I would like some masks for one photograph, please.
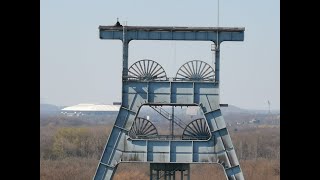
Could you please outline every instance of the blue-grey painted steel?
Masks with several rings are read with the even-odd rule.
[[[213,27],[177,27],[155,26],[99,26],[100,39],[117,39],[123,41],[123,77],[126,77],[128,74],[128,45],[131,40],[174,40],[197,41],[210,41],[214,42],[217,46],[215,52],[215,65],[216,81],[219,82],[220,78],[220,43],[224,41],[244,41],[244,32],[245,28],[237,28],[221,27],[217,28]]]
[[[243,41],[244,37],[244,28],[222,28],[224,27],[216,28],[197,28],[169,27],[158,27],[136,26],[125,26],[121,27],[109,26],[99,26],[100,34],[100,39],[116,39],[123,40],[123,28],[126,32],[126,40],[130,41],[133,40],[176,40],[199,41],[211,41],[216,42],[219,38],[219,43],[225,41]],[[218,33],[219,36],[217,36],[217,31]]]
[[[128,54],[129,46],[128,48],[129,44],[129,41],[124,40],[123,43],[123,69],[122,76],[124,77],[128,76]]]
[[[100,28],[100,37],[103,39],[119,39],[125,42],[123,46],[123,71],[122,94],[122,102],[120,110],[107,142],[95,175],[94,180],[108,180],[112,178],[119,162],[139,162],[162,163],[217,163],[224,167],[226,177],[230,179],[243,180],[244,178],[233,145],[220,109],[219,90],[219,76],[216,76],[220,69],[215,69],[215,81],[194,80],[183,81],[175,79],[169,79],[158,81],[153,79],[133,80],[128,77],[128,42],[133,39],[138,40],[206,40],[215,41],[216,35],[213,34],[218,30],[214,28],[171,28],[171,33],[167,32],[170,28],[163,27],[135,27],[124,27],[104,26]],[[177,140],[173,139],[133,139],[129,134],[130,130],[133,125],[139,111],[143,105],[197,105],[201,109],[210,132],[210,137],[204,140],[198,139],[181,139]],[[219,28],[219,43],[226,40],[233,41],[242,41],[244,29],[238,28]],[[216,58],[216,66],[220,66]],[[219,59],[219,55],[215,57]]]
[[[215,53],[215,79],[218,83],[220,80],[220,46],[216,48]]]

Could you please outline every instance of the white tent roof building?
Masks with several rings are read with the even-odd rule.
[[[100,105],[94,104],[80,104],[76,105],[63,108],[62,111],[101,111],[119,111],[120,107],[119,105],[106,105],[98,104]]]
[[[89,115],[96,114],[96,115],[101,114],[108,114],[118,112],[120,108],[120,105],[112,105],[94,104],[80,104],[72,106],[71,106],[61,109],[61,113],[63,114],[70,115],[75,116],[73,115],[79,116],[87,114]]]

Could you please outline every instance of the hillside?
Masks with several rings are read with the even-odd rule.
[[[40,104],[40,114],[46,115],[47,114],[56,114],[60,112],[60,108],[57,106],[50,104]]]

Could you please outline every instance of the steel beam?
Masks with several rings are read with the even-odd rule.
[[[244,28],[235,27],[237,28],[221,27],[218,28],[214,27],[206,27],[202,28],[198,27],[186,27],[154,26],[120,26],[122,27],[114,26],[99,26],[100,39],[114,39],[123,40],[123,30],[126,34],[126,40],[130,41],[133,40],[175,40],[198,41],[211,41],[216,42],[218,37],[220,43],[224,41],[244,41]]]

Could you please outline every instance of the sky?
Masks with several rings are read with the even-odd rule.
[[[125,20],[129,26],[184,26],[217,27],[217,0],[204,0],[198,1],[192,0],[176,1],[168,0],[155,1],[149,0],[119,0],[115,1],[103,0],[41,0],[40,11],[40,102],[62,106],[67,106],[82,103],[95,103],[110,104],[121,101],[122,44],[120,40],[103,40],[99,39],[98,25],[114,25],[118,19],[123,24]],[[245,27],[244,41],[236,42],[223,42],[220,47],[220,103],[233,105],[247,109],[257,109],[264,110],[268,109],[268,99],[271,104],[271,109],[280,110],[280,2],[275,0],[262,1],[250,0],[219,0],[219,27]],[[129,66],[140,59],[152,59],[161,64],[169,77],[173,77],[181,65],[190,60],[201,60],[213,64],[213,55],[211,49],[211,42],[186,41],[131,41],[129,45]]]

